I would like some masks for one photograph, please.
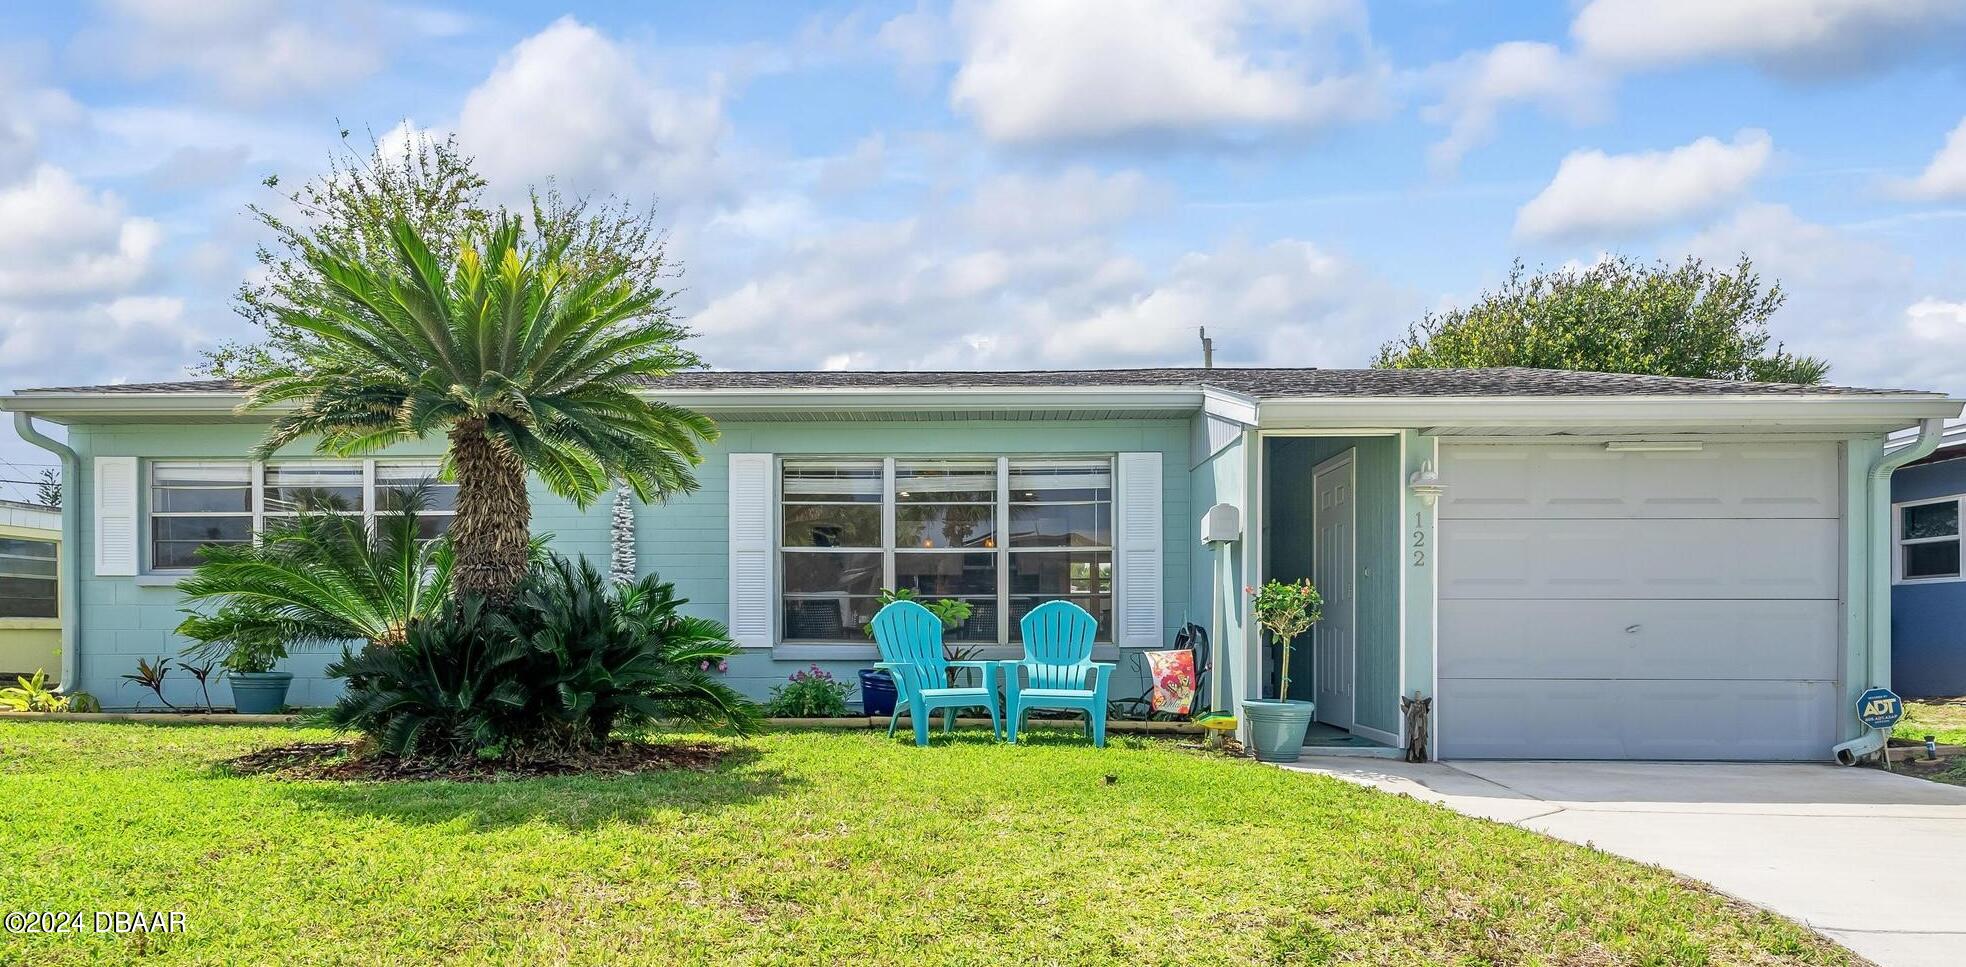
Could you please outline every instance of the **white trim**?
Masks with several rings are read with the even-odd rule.
[[[1527,397],[1493,395],[1269,398],[1256,403],[1255,424],[1316,426],[1369,425],[1420,428],[1444,425],[1563,426],[1683,425],[1728,428],[1742,424],[1867,425],[1897,429],[1925,419],[1959,417],[1963,402],[1935,393],[1904,392],[1799,396],[1758,394],[1557,396]],[[1195,387],[1098,386],[957,388],[939,387],[793,387],[773,389],[673,389],[645,391],[645,395],[715,415],[817,410],[848,410],[871,413],[1084,409],[1117,411],[1204,410],[1215,393],[1217,409],[1237,409],[1239,394],[1206,385]],[[270,407],[262,413],[238,414],[242,392],[133,392],[21,392],[0,397],[0,409],[39,415],[54,421],[95,416],[204,417],[255,423],[292,407]]]
[[[1922,585],[1966,582],[1966,495],[1950,495],[1941,497],[1895,502],[1890,505],[1891,580],[1893,585]],[[1904,577],[1904,547],[1945,542],[1960,543],[1962,555],[1961,574],[1948,576]],[[1948,503],[1954,503],[1959,515],[1960,530],[1954,535],[1929,538],[1906,539],[1902,537],[1902,512],[1904,508]]]

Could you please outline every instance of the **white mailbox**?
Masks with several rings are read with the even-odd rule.
[[[1241,523],[1239,510],[1236,506],[1225,503],[1219,503],[1206,510],[1201,521],[1201,540],[1205,543],[1226,543],[1235,541],[1240,537]]]

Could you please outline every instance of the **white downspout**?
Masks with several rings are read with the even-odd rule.
[[[61,461],[62,541],[58,556],[58,605],[61,639],[60,688],[64,693],[79,690],[78,670],[81,611],[77,604],[79,592],[80,528],[79,507],[80,458],[69,446],[39,432],[28,413],[14,412],[15,430],[24,440],[57,455]]]
[[[1890,505],[1890,480],[1895,469],[1932,453],[1940,444],[1944,429],[1944,420],[1934,418],[1921,421],[1918,437],[1906,447],[1880,455],[1867,472],[1867,551],[1865,555],[1867,590],[1866,656],[1867,660],[1867,687],[1889,687],[1891,672],[1891,650],[1890,603],[1892,564]],[[1835,760],[1849,766],[1883,749],[1886,737],[1878,730],[1869,729],[1859,738],[1833,746]]]

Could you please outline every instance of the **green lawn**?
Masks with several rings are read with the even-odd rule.
[[[1893,729],[1892,737],[1922,742],[1926,735],[1936,735],[1940,744],[1966,745],[1966,699],[1944,700],[1908,700],[1904,703],[1905,715]]]
[[[1058,735],[1010,749],[973,733],[922,751],[872,732],[785,732],[746,742],[720,771],[466,784],[343,785],[227,775],[213,763],[259,746],[326,737],[306,730],[0,722],[0,843],[9,864],[0,881],[0,909],[184,911],[190,932],[175,936],[0,936],[0,963],[200,962],[1103,963],[1847,963],[1849,955],[1790,922],[1745,908],[1650,868],[1410,800],[1246,762],[1202,757],[1161,742],[1119,738],[1104,752]]]

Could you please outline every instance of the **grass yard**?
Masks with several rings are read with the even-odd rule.
[[[1011,749],[972,732],[923,751],[873,732],[782,732],[752,740],[715,771],[479,783],[341,784],[233,776],[213,764],[259,747],[329,736],[298,729],[0,722],[0,910],[183,910],[189,932],[148,937],[0,935],[0,963],[205,962],[370,963],[1292,963],[1850,963],[1850,955],[1794,924],[1728,901],[1652,868],[1395,796],[1245,762],[1202,757],[1158,741],[1118,738],[1103,752],[1059,735]]]
[[[1966,698],[1906,700],[1904,704],[1905,714],[1892,731],[1893,738],[1923,742],[1925,735],[1935,735],[1939,744],[1966,745]]]

